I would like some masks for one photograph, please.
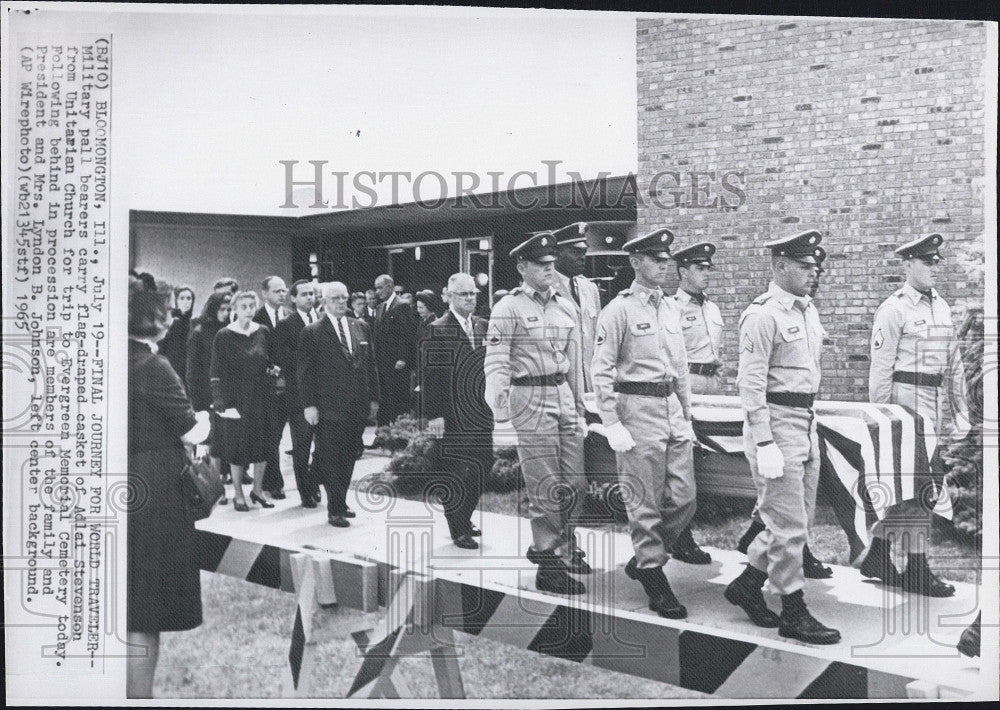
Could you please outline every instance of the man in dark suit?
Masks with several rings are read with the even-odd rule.
[[[451,275],[448,285],[449,311],[430,324],[427,336],[420,344],[419,368],[422,378],[423,408],[422,417],[428,418],[428,431],[438,439],[438,458],[446,478],[447,490],[444,495],[445,514],[453,541],[460,548],[477,549],[480,545],[472,538],[480,533],[470,520],[479,500],[483,478],[493,464],[492,447],[493,415],[485,400],[485,338],[489,322],[473,314],[478,294],[474,279],[464,272]]]
[[[285,499],[284,482],[280,467],[279,447],[287,418],[285,398],[280,389],[277,398],[277,408],[271,414],[272,430],[268,456],[264,475],[263,488],[273,499]],[[278,323],[288,314],[283,305],[288,291],[283,279],[278,276],[268,276],[262,281],[261,288],[263,304],[257,311],[252,320],[257,323],[268,327],[271,331],[272,347]],[[284,373],[280,377],[287,382]]]
[[[416,334],[416,318],[413,309],[401,301],[396,291],[393,279],[387,275],[381,275],[375,279],[375,290],[380,303],[377,309],[373,334],[379,377],[383,396],[378,415],[378,425],[387,425],[400,415],[410,411],[410,378],[414,365],[411,361]]]
[[[298,393],[303,409],[303,417],[315,430],[315,470],[326,491],[329,525],[346,528],[355,514],[347,504],[346,497],[356,461],[362,448],[362,435],[368,418],[375,415],[379,407],[379,385],[369,329],[362,321],[347,316],[349,292],[343,283],[333,282],[319,285],[319,291],[324,307],[324,317],[305,327],[299,336],[297,365]]]
[[[289,293],[294,309],[287,317],[279,322],[275,335],[277,357],[286,383],[285,396],[289,425],[291,430],[293,463],[297,487],[303,508],[316,508],[320,500],[319,484],[314,469],[309,466],[310,451],[314,435],[313,427],[303,418],[303,407],[298,393],[297,372],[297,353],[299,336],[304,328],[319,319],[314,310],[315,296],[315,284],[306,280],[299,280],[292,284]]]

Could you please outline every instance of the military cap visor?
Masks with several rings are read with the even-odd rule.
[[[702,263],[711,266],[713,257],[716,251],[716,247],[712,244],[707,242],[702,242],[674,252],[673,257],[679,265],[683,265],[695,263]]]
[[[570,245],[585,249],[587,248],[587,241],[586,234],[587,224],[584,222],[578,222],[566,226],[552,232],[558,247],[569,246]]]
[[[674,239],[673,233],[668,229],[663,228],[652,232],[646,235],[630,240],[623,245],[623,250],[630,254],[645,254],[662,258],[671,258],[669,248]]]
[[[929,263],[938,263],[941,259],[939,248],[944,240],[941,234],[931,234],[914,240],[896,248],[895,253],[904,260],[908,259],[917,258]]]
[[[510,256],[520,260],[544,263],[555,261],[555,250],[556,240],[551,232],[544,232],[534,235],[517,246],[510,251]]]
[[[783,256],[806,263],[817,259],[817,249],[823,237],[818,231],[811,230],[765,243],[765,247],[771,250],[773,256]]]

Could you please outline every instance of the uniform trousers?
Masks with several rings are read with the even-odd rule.
[[[511,421],[518,438],[518,455],[528,497],[534,549],[539,552],[553,552],[568,563],[576,546],[574,526],[581,512],[587,488],[583,452],[583,437],[578,420],[575,399],[569,385],[565,382],[557,386],[511,386],[509,398]]]
[[[364,418],[326,419],[321,417],[315,428],[315,468],[318,478],[326,491],[328,515],[342,515],[347,509],[346,499],[366,422]]]
[[[783,476],[769,480],[759,475],[755,443],[749,435],[750,425],[744,420],[744,448],[757,491],[757,511],[766,528],[753,541],[746,552],[750,566],[766,572],[774,590],[785,596],[804,587],[802,564],[803,547],[813,521],[820,466],[819,444],[814,413],[809,409],[768,404],[772,437],[784,457]]]
[[[689,376],[689,381],[692,394],[719,394],[722,390],[720,378],[718,374],[709,376],[691,373]]]
[[[693,441],[676,394],[666,398],[618,393],[616,408],[619,419],[637,444],[630,451],[616,454],[619,481],[628,516],[630,532],[638,568],[662,567],[667,562],[676,538],[689,524],[696,508],[696,489],[693,460]]]

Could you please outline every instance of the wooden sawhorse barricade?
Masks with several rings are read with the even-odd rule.
[[[347,696],[392,699],[412,696],[393,671],[402,658],[428,652],[441,698],[466,697],[458,660],[464,653],[455,630],[536,652],[728,698],[843,699],[929,697],[939,688],[919,677],[919,667],[900,672],[880,670],[809,647],[703,627],[568,598],[562,598],[487,582],[479,570],[437,570],[425,574],[393,568],[388,563],[314,549],[284,549],[199,530],[203,569],[297,594],[297,608],[290,641],[288,675],[282,694],[310,698],[317,643],[327,639],[352,639],[364,656]],[[364,617],[337,613],[344,608],[363,611]],[[372,641],[373,630],[379,626],[383,633]],[[941,687],[959,698],[963,692]],[[385,606],[384,618],[376,612]]]

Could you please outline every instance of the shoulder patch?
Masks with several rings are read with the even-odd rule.
[[[503,340],[503,336],[499,329],[495,324],[491,324],[487,333],[486,340],[487,344],[495,346],[501,344]]]
[[[754,345],[752,340],[749,335],[745,335],[742,341],[741,350],[750,353],[754,353]]]
[[[599,326],[596,337],[596,341],[595,341],[597,345],[601,345],[606,339],[606,331],[604,326]]]
[[[765,303],[771,299],[771,295],[766,293],[759,296],[752,301],[753,304],[761,305]]]
[[[883,346],[884,342],[884,334],[882,329],[878,328],[874,334],[872,344],[874,350],[878,350]]]

